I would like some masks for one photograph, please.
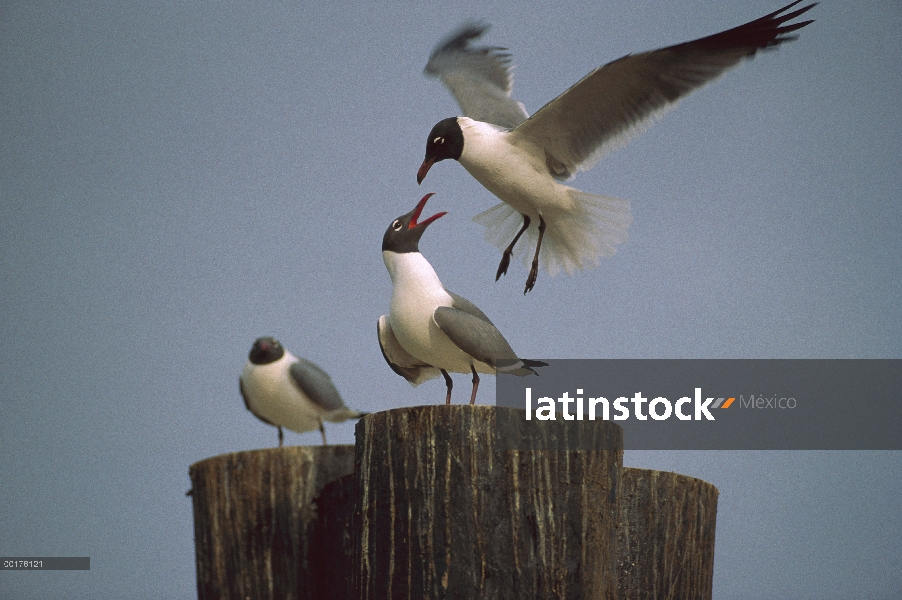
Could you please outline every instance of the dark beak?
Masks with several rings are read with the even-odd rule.
[[[417,176],[417,181],[419,185],[435,162],[435,157],[429,157],[427,156],[424,160],[421,166],[418,171]]]

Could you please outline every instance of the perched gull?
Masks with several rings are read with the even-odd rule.
[[[673,103],[763,49],[772,48],[798,37],[788,34],[808,25],[812,20],[783,25],[814,7],[815,3],[787,13],[799,0],[784,8],[733,29],[685,43],[638,54],[630,54],[596,69],[530,117],[521,103],[511,99],[510,55],[501,48],[470,45],[489,28],[482,24],[467,24],[438,44],[431,55],[424,73],[440,78],[458,102],[464,116],[445,119],[437,123],[428,135],[425,158],[416,177],[420,183],[435,162],[453,158],[502,202],[474,218],[488,228],[487,238],[504,248],[495,280],[507,271],[514,246],[525,231],[535,251],[524,294],[534,288],[542,248],[543,266],[553,275],[561,269],[568,272],[599,265],[599,257],[614,255],[617,245],[625,242],[631,217],[628,201],[587,193],[559,183],[592,166],[610,150],[623,143]]]
[[[490,374],[505,373],[521,376],[536,374],[532,367],[546,366],[547,362],[519,359],[500,332],[483,312],[469,301],[445,289],[433,268],[418,249],[418,243],[427,226],[445,214],[441,212],[423,221],[418,220],[431,194],[426,194],[412,211],[394,220],[385,232],[382,247],[383,260],[392,279],[393,289],[389,316],[383,315],[378,320],[377,330],[382,354],[391,368],[414,386],[443,374],[447,388],[446,404],[450,404],[453,384],[448,372],[473,373],[470,404],[474,404],[479,382],[478,372]]]
[[[339,422],[360,417],[366,414],[347,408],[327,373],[316,365],[285,350],[279,341],[271,337],[261,337],[254,342],[239,380],[240,391],[248,410],[262,421],[278,428],[279,447],[283,444],[283,427],[299,433],[319,429],[325,446],[327,441],[322,421]]]

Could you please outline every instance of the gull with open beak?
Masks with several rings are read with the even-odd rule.
[[[480,379],[478,373],[492,374],[505,373],[521,376],[536,374],[532,367],[546,366],[545,362],[519,359],[500,332],[483,312],[469,301],[445,289],[434,269],[419,250],[418,243],[426,228],[446,213],[440,212],[422,221],[418,220],[431,194],[426,194],[412,211],[393,220],[385,232],[382,247],[382,255],[393,284],[389,315],[382,315],[378,320],[377,332],[382,354],[391,368],[415,386],[440,374],[444,377],[447,389],[446,404],[450,404],[453,384],[449,372],[472,374],[472,387],[470,404],[474,404]]]

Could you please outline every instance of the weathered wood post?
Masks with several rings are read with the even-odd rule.
[[[354,446],[346,445],[318,447],[286,447],[227,454],[200,461],[190,467],[194,513],[198,592],[199,599],[321,599],[314,581],[330,590],[332,582],[325,580],[320,572],[310,572],[310,539],[315,536],[316,509],[314,500],[326,484],[353,472]],[[348,564],[344,568],[345,576],[351,572]]]
[[[358,422],[356,446],[278,448],[222,455],[191,465],[199,598],[314,599],[321,600],[472,599],[711,599],[717,488],[703,481],[674,473],[621,467],[622,429],[608,421],[546,422],[530,429],[516,409],[482,406],[445,405],[398,409],[370,415]]]
[[[356,452],[357,510],[360,521],[357,565],[357,598],[369,600],[424,599],[610,599],[616,595],[616,530],[619,518],[617,500],[622,452],[622,430],[615,424],[603,421],[580,421],[578,427],[598,439],[597,450],[500,450],[495,429],[497,419],[523,419],[521,410],[489,406],[443,405],[398,409],[369,415],[358,422]]]
[[[620,495],[620,526],[618,530],[618,599],[623,600],[652,600],[657,598],[696,600],[711,599],[712,592],[716,515],[718,492],[715,486],[702,480],[675,473],[625,467],[622,472]]]
[[[354,560],[354,542],[357,525],[354,515],[356,488],[356,480],[352,473],[330,483],[323,488],[316,500],[317,519],[310,540],[311,549],[309,556],[310,571],[314,576],[310,582],[313,598],[320,600],[348,600],[353,597],[353,580],[356,567]]]

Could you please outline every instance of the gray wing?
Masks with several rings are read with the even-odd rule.
[[[544,147],[550,170],[554,176],[563,179],[592,166],[607,152],[626,142],[631,134],[637,133],[655,117],[685,95],[716,78],[743,59],[754,56],[758,50],[771,48],[797,38],[786,34],[808,25],[812,20],[781,26],[812,8],[813,4],[787,14],[781,14],[802,0],[798,0],[784,8],[749,23],[711,36],[645,53],[626,56],[596,69],[558,97],[547,104],[512,132],[512,141],[521,136]]]
[[[445,291],[452,297],[452,306],[480,319],[493,326],[494,326],[490,319],[474,304],[467,299],[453,293],[446,289]]]
[[[448,307],[438,307],[433,314],[433,318],[437,326],[463,351],[480,361],[494,367],[498,366],[499,360],[508,365],[512,361],[519,361],[517,356],[497,328],[487,320],[458,308]]]
[[[377,323],[377,332],[381,351],[386,362],[395,373],[403,377],[414,386],[418,385],[430,379],[440,376],[440,370],[417,359],[407,352],[400,344],[392,331],[390,323],[385,315],[381,315]]]
[[[293,363],[289,368],[289,372],[294,383],[316,404],[329,411],[345,408],[344,403],[328,374],[315,364],[300,357],[297,362]]]
[[[459,104],[464,116],[510,129],[515,127],[527,119],[528,115],[523,105],[510,97],[512,78],[509,54],[503,52],[503,48],[484,46],[471,46],[470,42],[482,36],[489,28],[488,24],[471,22],[465,24],[440,42],[434,49],[424,70],[425,74],[440,78]]]

